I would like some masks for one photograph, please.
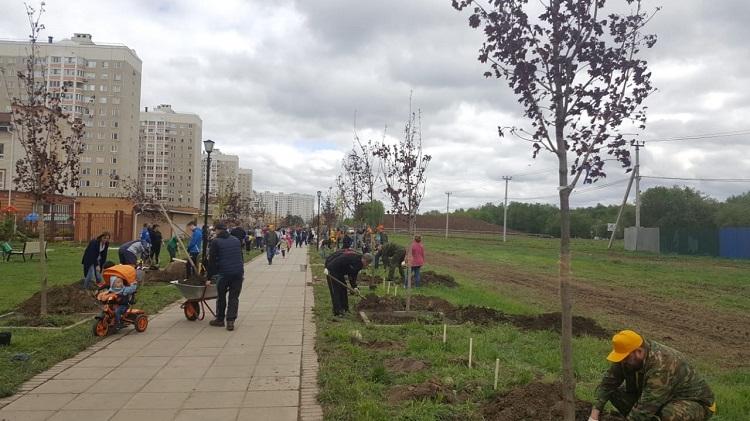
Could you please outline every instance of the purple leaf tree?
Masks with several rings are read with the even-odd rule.
[[[482,30],[486,39],[479,51],[478,61],[490,65],[485,76],[504,80],[515,94],[528,122],[527,127],[499,127],[499,136],[509,133],[531,143],[534,158],[544,149],[557,156],[561,230],[559,280],[562,312],[562,374],[566,421],[574,419],[575,382],[573,370],[572,327],[572,303],[569,287],[571,272],[569,197],[579,182],[592,183],[606,176],[601,155],[605,153],[617,160],[629,172],[631,164],[628,142],[620,129],[644,128],[646,120],[646,108],[642,103],[653,91],[646,62],[638,57],[642,49],[653,47],[657,37],[641,32],[654,13],[644,13],[640,0],[613,1],[615,8],[607,5],[607,0],[546,0],[535,2],[524,0],[452,0],[452,6],[458,10],[470,9],[469,27]]]

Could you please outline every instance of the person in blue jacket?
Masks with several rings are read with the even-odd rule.
[[[83,288],[88,290],[94,283],[102,282],[101,269],[102,265],[107,261],[107,256],[109,245],[110,236],[109,232],[105,231],[97,237],[89,242],[84,252],[82,259],[83,271],[84,275]]]
[[[190,235],[190,240],[187,249],[191,259],[197,269],[198,266],[198,256],[200,253],[202,248],[203,234],[202,230],[196,226],[196,222],[192,221],[187,224],[187,231]],[[194,273],[194,266],[187,262],[187,277],[190,278]]]

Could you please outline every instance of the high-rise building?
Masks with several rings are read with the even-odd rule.
[[[238,172],[237,187],[238,192],[244,200],[251,200],[253,196],[252,181],[252,174],[253,174],[251,169],[239,168]]]
[[[314,214],[314,209],[315,197],[311,195],[295,193],[287,194],[281,192],[277,193],[268,191],[255,193],[255,198],[259,207],[264,210],[266,214],[271,216],[272,219],[283,218],[288,215],[299,216],[306,222],[313,218]]]
[[[173,206],[183,206],[199,208],[201,199],[201,173],[202,121],[198,115],[175,112],[170,105],[162,104],[150,111],[147,106],[140,114],[140,134],[138,178],[146,194],[152,195],[164,203]]]
[[[214,148],[211,154],[211,162],[209,186],[209,197],[213,199],[230,191],[237,191],[238,176],[239,168],[239,157],[235,155],[224,154],[219,149]],[[201,160],[201,203],[202,201],[206,183],[205,176],[206,161],[207,155],[203,152]]]
[[[39,79],[44,81],[50,93],[61,95],[63,110],[82,119],[86,125],[84,136],[84,150],[81,160],[80,184],[76,194],[81,196],[110,197],[122,195],[120,180],[127,179],[135,180],[138,176],[139,117],[142,62],[133,49],[123,45],[94,43],[91,34],[76,34],[67,39],[54,43],[51,36],[46,43],[40,43],[37,70]],[[0,41],[0,112],[9,112],[11,98],[23,96],[23,87],[16,75],[18,71],[24,71],[29,45],[28,41]],[[6,174],[10,173],[8,166],[0,168]]]
[[[12,176],[11,166],[12,164],[12,149],[16,146],[12,144],[13,138],[11,135],[11,129],[10,125],[11,119],[11,114],[0,112],[0,190],[6,190],[10,185],[10,180]]]

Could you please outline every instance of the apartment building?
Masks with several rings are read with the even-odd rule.
[[[302,217],[306,222],[313,218],[314,214],[314,209],[315,197],[311,195],[295,193],[288,194],[265,191],[266,192],[256,192],[255,196],[257,203],[266,213],[266,214],[282,218],[288,215],[296,215]]]
[[[169,104],[162,104],[150,110],[147,106],[140,114],[140,137],[138,167],[138,180],[147,195],[152,195],[166,205],[173,206],[199,208],[201,200],[201,174],[202,121],[198,115],[187,113],[176,113]]]
[[[214,148],[211,155],[211,161],[209,187],[209,197],[214,198],[230,190],[237,191],[238,176],[239,170],[239,157],[235,155],[225,154],[221,152],[218,148]],[[201,203],[203,200],[203,194],[206,184],[205,175],[206,161],[207,155],[203,152],[201,160]]]
[[[11,135],[10,125],[11,119],[11,114],[9,113],[0,112],[0,191],[7,190],[11,183],[10,182],[13,173],[11,165],[12,165],[11,158],[15,145],[11,143],[14,139]]]
[[[252,174],[253,174],[251,169],[239,168],[238,173],[237,186],[237,190],[240,194],[243,199],[247,200],[251,200],[253,196],[252,181]]]
[[[76,33],[70,38],[55,42],[50,36],[46,42],[40,43],[36,74],[46,85],[50,92],[61,96],[63,110],[82,119],[86,125],[84,137],[84,152],[81,158],[80,186],[75,193],[80,196],[103,197],[114,197],[122,195],[120,180],[138,178],[139,120],[142,63],[134,50],[125,45],[94,43],[91,34]],[[28,41],[12,41],[0,40],[0,112],[9,112],[11,98],[23,96],[23,87],[16,76],[17,71],[24,71],[29,45]],[[4,174],[3,185],[7,185],[10,172],[10,159],[0,160],[0,174]],[[0,140],[4,149],[10,149],[8,141]],[[20,148],[14,148],[17,155]]]

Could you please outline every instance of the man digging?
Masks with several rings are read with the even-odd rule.
[[[348,299],[348,289],[345,283],[346,281],[345,276],[347,276],[352,288],[355,293],[359,294],[356,281],[359,272],[370,264],[374,258],[369,254],[361,254],[347,249],[347,250],[338,251],[327,258],[325,264],[325,272],[331,297],[333,314],[340,317],[349,312]]]
[[[654,341],[644,339],[634,331],[624,330],[613,336],[613,351],[606,357],[612,364],[596,391],[596,400],[588,421],[597,421],[607,402],[611,402],[614,407],[630,421],[706,421],[717,411],[713,393],[705,381],[678,351]]]

